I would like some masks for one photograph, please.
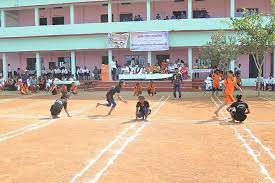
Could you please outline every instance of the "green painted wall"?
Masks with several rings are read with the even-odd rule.
[[[19,38],[15,39],[0,39],[0,52],[12,52],[35,51],[40,51],[63,50],[69,50],[92,49],[107,49],[107,34],[103,34],[99,35],[93,35],[71,36],[44,37]],[[169,35],[169,41],[170,47],[181,47],[200,46],[204,45],[209,40],[212,33],[210,30],[210,32],[204,31],[206,32],[171,32]]]

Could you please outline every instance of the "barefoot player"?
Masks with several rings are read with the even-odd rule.
[[[51,106],[50,110],[52,118],[54,119],[59,118],[58,116],[61,112],[64,107],[64,109],[68,117],[70,117],[70,116],[67,110],[67,102],[69,98],[69,94],[68,96],[67,92],[63,92],[61,98],[55,101],[55,103]]]
[[[120,81],[119,84],[114,87],[111,87],[108,91],[106,95],[106,98],[107,104],[105,103],[98,103],[96,107],[101,106],[111,107],[109,112],[108,115],[111,115],[112,112],[115,108],[117,104],[116,103],[114,99],[114,95],[117,94],[119,100],[120,100],[125,103],[126,103],[128,102],[124,100],[119,94],[121,90],[121,89],[125,84],[125,82],[124,81]]]
[[[145,97],[143,96],[139,96],[138,99],[139,100],[136,105],[136,120],[140,119],[141,118],[143,120],[147,121],[147,117],[149,116],[151,112],[149,102],[145,100]]]
[[[235,101],[233,95],[235,88],[236,88],[241,91],[243,90],[237,85],[237,84],[234,77],[233,73],[234,72],[230,70],[230,71],[227,72],[225,81],[224,82],[224,101],[220,107],[219,105],[219,107],[215,112],[215,113],[217,117],[219,112],[224,106],[229,105],[230,105]]]
[[[219,70],[215,70],[214,74],[212,74],[213,83],[212,92],[212,96],[214,96],[215,91],[216,93],[216,97],[218,94],[218,93],[220,86],[220,79],[222,75],[220,74]]]
[[[236,97],[237,101],[232,104],[227,109],[227,110],[230,114],[232,118],[232,120],[231,122],[235,123],[233,122],[237,121],[241,123],[246,120],[247,116],[250,112],[250,110],[247,104],[248,103],[243,102],[242,99],[242,95],[237,95]]]

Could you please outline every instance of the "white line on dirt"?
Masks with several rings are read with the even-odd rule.
[[[234,131],[237,138],[242,142],[244,147],[247,151],[247,152],[254,160],[259,167],[261,171],[262,174],[272,183],[274,183],[274,181],[270,174],[265,166],[265,164],[261,162],[258,158],[258,157],[255,152],[238,130],[235,126],[231,125],[230,124],[230,129],[231,127]],[[224,117],[224,121],[227,122],[227,118],[223,111],[221,111],[221,112]],[[217,107],[219,107],[219,106],[213,98],[212,96],[211,98],[212,100]]]
[[[135,128],[137,124],[136,122],[135,124],[133,124],[129,127],[125,129],[120,133],[118,135],[115,139],[111,141],[108,145],[104,147],[94,159],[89,160],[89,161],[83,169],[82,169],[74,175],[70,182],[71,183],[72,183],[76,182],[78,178],[82,177],[88,170],[92,168],[101,157],[107,152],[108,152],[111,147],[115,144],[130,130]],[[151,108],[152,110],[164,97],[161,98],[161,99],[154,104]]]
[[[104,173],[114,162],[124,150],[125,150],[129,143],[136,139],[136,138],[149,123],[143,123],[142,126],[137,129],[134,134],[129,137],[128,137],[119,150],[117,150],[115,154],[110,158],[109,159],[104,167],[97,173],[93,179],[88,182],[91,183],[95,183],[102,177]],[[158,107],[152,115],[151,117],[153,117],[157,114],[159,110],[166,102],[169,98],[168,96]]]

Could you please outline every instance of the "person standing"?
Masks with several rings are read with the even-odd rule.
[[[116,75],[117,67],[117,63],[114,59],[111,66],[112,70],[111,71],[112,76],[112,80],[115,81],[116,81]]]
[[[173,76],[172,75],[173,90],[174,98],[177,98],[177,96],[176,92],[178,91],[179,95],[179,98],[181,98],[181,84],[183,81],[183,79],[181,73],[180,73],[178,68],[175,68],[175,72]]]

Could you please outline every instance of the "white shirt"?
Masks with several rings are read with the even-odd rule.
[[[174,72],[175,68],[174,65],[169,65],[168,68],[169,73],[170,72]]]
[[[274,84],[274,78],[267,78],[266,83],[269,84]]]
[[[117,68],[116,64],[117,63],[113,61],[112,64],[112,69],[116,69]]]

